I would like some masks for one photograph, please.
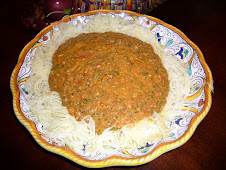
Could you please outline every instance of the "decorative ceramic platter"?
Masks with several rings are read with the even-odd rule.
[[[212,76],[211,72],[205,61],[202,53],[196,45],[192,42],[178,29],[156,18],[127,11],[115,11],[101,10],[71,16],[65,18],[61,21],[56,22],[42,30],[38,35],[25,46],[20,55],[16,66],[12,74],[10,83],[13,96],[13,105],[16,116],[19,120],[28,130],[37,142],[45,149],[63,156],[81,165],[88,167],[104,167],[116,165],[132,166],[137,165],[144,164],[151,161],[162,154],[178,147],[182,145],[189,140],[198,125],[207,114],[211,105]],[[84,19],[90,16],[104,14],[109,12],[113,15],[117,15],[125,19],[133,21],[138,20],[141,25],[149,29],[155,36],[159,43],[165,46],[166,51],[177,56],[183,62],[189,64],[188,74],[189,74],[192,81],[196,86],[195,92],[186,98],[182,112],[184,113],[176,117],[173,123],[171,135],[160,141],[151,141],[144,146],[129,153],[123,150],[113,155],[106,155],[96,158],[83,157],[77,154],[71,149],[66,147],[58,146],[56,141],[52,141],[45,136],[45,132],[41,124],[35,122],[35,118],[31,118],[29,115],[29,107],[27,101],[27,93],[24,86],[26,81],[28,80],[31,72],[31,65],[33,58],[32,58],[37,46],[42,45],[49,41],[51,37],[53,29],[57,29],[57,25],[63,22],[71,22],[84,21]]]

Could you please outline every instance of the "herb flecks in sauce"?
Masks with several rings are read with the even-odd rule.
[[[120,33],[106,32],[108,33],[96,33],[82,34],[77,37],[68,40],[58,48],[53,57],[53,66],[49,78],[50,87],[52,91],[57,91],[60,95],[64,106],[68,108],[70,114],[75,116],[76,120],[80,120],[87,115],[91,115],[96,124],[96,133],[102,133],[104,129],[114,126],[114,129],[118,129],[127,124],[133,123],[153,114],[153,112],[160,112],[165,104],[169,89],[168,73],[163,66],[159,57],[154,52],[152,46],[137,39]]]

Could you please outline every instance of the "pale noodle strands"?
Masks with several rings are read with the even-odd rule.
[[[156,139],[161,140],[165,138],[170,132],[170,127],[167,127],[165,123],[168,120],[172,120],[176,113],[182,108],[184,100],[189,93],[192,85],[191,81],[187,72],[187,66],[181,63],[177,58],[166,53],[149,29],[142,26],[137,22],[123,19],[118,16],[114,16],[110,14],[102,15],[92,16],[82,22],[79,21],[63,23],[53,28],[53,38],[43,46],[38,47],[35,52],[32,64],[32,72],[30,78],[27,82],[25,87],[29,94],[27,99],[32,115],[36,117],[38,122],[43,126],[46,132],[46,137],[53,141],[57,141],[58,144],[62,146],[67,146],[73,149],[76,153],[89,159],[95,159],[96,156],[112,153],[112,155],[121,151],[121,149],[133,150],[146,145],[146,143]],[[52,64],[52,57],[57,48],[68,39],[77,36],[82,33],[101,32],[110,32],[108,31],[123,33],[141,40],[152,45],[155,51],[160,57],[164,66],[167,70],[170,83],[170,90],[167,99],[167,103],[160,113],[155,113],[151,116],[131,125],[127,125],[116,131],[114,131],[110,128],[106,129],[102,134],[98,135],[95,132],[95,123],[91,116],[87,116],[81,121],[76,121],[74,117],[69,114],[67,108],[63,106],[59,94],[56,92],[50,91],[48,80]]]

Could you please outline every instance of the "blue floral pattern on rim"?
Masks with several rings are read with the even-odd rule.
[[[145,17],[138,17],[123,13],[113,14],[120,16],[125,19],[134,20],[138,20],[141,25],[150,29],[150,30],[155,36],[158,41],[161,45],[165,46],[165,50],[171,54],[176,56],[185,63],[189,63],[189,67],[188,72],[192,81],[197,87],[195,90],[194,94],[192,94],[189,100],[185,101],[183,110],[181,110],[182,114],[179,116],[175,117],[174,121],[165,123],[172,127],[172,131],[170,135],[163,139],[155,141],[150,141],[144,146],[135,150],[120,151],[115,155],[125,157],[142,156],[150,152],[157,146],[162,143],[167,142],[171,142],[177,139],[183,135],[186,131],[191,121],[194,116],[200,113],[204,106],[205,94],[204,87],[206,80],[206,74],[199,59],[199,57],[196,51],[178,34],[172,30],[160,24]],[[35,122],[37,120],[30,113],[28,104],[27,103],[27,93],[24,85],[26,81],[30,77],[31,69],[32,57],[35,52],[37,46],[44,44],[51,39],[52,30],[48,32],[40,39],[34,45],[27,53],[25,57],[24,61],[19,71],[17,80],[18,86],[20,93],[20,106],[23,113],[28,119]],[[57,141],[52,141],[45,137],[45,131],[40,123],[36,123],[36,127],[39,133],[44,140],[51,144],[58,146]],[[78,20],[82,22],[90,16],[84,16],[75,18],[70,21],[76,24]],[[106,155],[100,158],[103,159],[113,155]],[[57,31],[57,26],[53,28]],[[85,151],[85,145],[84,148]]]

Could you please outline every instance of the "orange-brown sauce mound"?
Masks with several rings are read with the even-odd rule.
[[[50,89],[59,93],[63,103],[68,109],[70,114],[75,116],[76,120],[80,120],[87,115],[91,115],[96,124],[96,132],[100,135],[106,128],[114,126],[114,129],[118,129],[127,124],[133,123],[153,114],[154,111],[157,112],[161,111],[166,102],[166,98],[169,91],[169,86],[168,75],[160,60],[159,56],[154,53],[152,46],[137,39],[120,33],[106,32],[108,33],[94,33],[82,34],[75,38],[70,39],[60,46],[53,56],[53,64],[49,78]]]

